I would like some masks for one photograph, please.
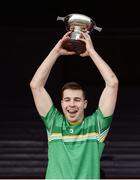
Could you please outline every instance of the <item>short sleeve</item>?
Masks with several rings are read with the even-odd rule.
[[[52,105],[49,111],[46,116],[43,117],[42,115],[41,118],[43,121],[48,131],[52,131],[51,130],[53,127],[57,119],[60,119],[61,114],[54,105]]]
[[[113,116],[112,115],[110,116],[104,117],[99,107],[96,111],[96,117],[97,123],[96,121],[97,130],[99,134],[99,141],[102,142],[104,141],[108,133],[112,120]]]

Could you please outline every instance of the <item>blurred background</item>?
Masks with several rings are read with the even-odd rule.
[[[11,2],[0,3],[0,81],[1,85],[0,92],[0,111],[1,115],[0,124],[0,178],[44,178],[45,172],[47,165],[47,137],[45,128],[35,108],[29,85],[34,73],[53,47],[66,31],[64,22],[56,20],[58,15],[64,17],[69,14],[74,13],[79,13],[84,14],[92,18],[98,26],[103,28],[101,32],[94,30],[91,34],[95,48],[104,60],[110,65],[120,81],[119,95],[112,125],[106,141],[106,147],[101,160],[101,168],[105,178],[140,178],[140,114],[139,109],[140,93],[140,61],[139,57],[140,47],[140,15],[138,1],[107,1],[103,0],[83,1],[51,1],[49,0],[45,2],[41,1],[37,1],[33,3],[19,1],[15,3]],[[98,71],[89,57],[84,59],[78,56],[72,56],[68,57],[60,57],[52,69],[46,88],[50,94],[57,108],[61,111],[59,102],[61,98],[60,93],[61,86],[66,82],[72,80],[80,82],[86,87],[88,94],[89,106],[86,112],[87,115],[91,113],[96,109],[100,95],[104,86],[104,82]]]

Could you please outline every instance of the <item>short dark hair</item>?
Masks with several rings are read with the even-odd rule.
[[[61,90],[61,97],[63,97],[63,94],[64,90],[68,89],[77,90],[82,90],[84,99],[86,99],[86,93],[85,88],[78,83],[73,81],[72,82],[68,82],[64,84]]]

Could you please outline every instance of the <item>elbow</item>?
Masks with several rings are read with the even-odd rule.
[[[117,77],[116,76],[113,80],[112,85],[112,87],[116,87],[114,88],[118,87],[119,83],[119,81]]]
[[[37,87],[37,85],[32,79],[29,85],[31,89],[36,89]]]
[[[44,84],[35,80],[36,79],[32,79],[29,85],[31,86],[29,87],[33,90],[39,89],[45,86],[44,85]]]
[[[115,76],[113,77],[112,78],[112,79],[109,84],[110,87],[114,88],[118,88],[119,82],[118,78]]]

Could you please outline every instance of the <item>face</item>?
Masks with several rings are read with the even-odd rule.
[[[82,90],[78,90],[66,89],[65,91],[64,89],[63,96],[61,102],[61,107],[62,105],[63,112],[68,121],[73,122],[77,121],[81,122],[83,120],[84,116],[84,110],[87,106],[87,100],[84,99],[83,92]]]

